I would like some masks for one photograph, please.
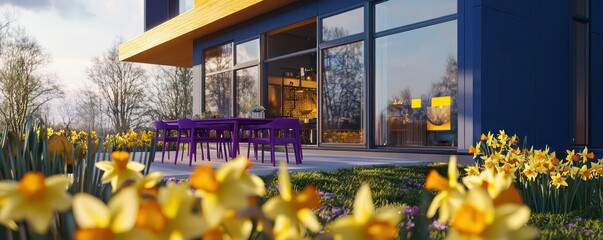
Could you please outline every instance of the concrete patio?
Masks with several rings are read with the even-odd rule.
[[[316,171],[360,167],[384,165],[389,165],[408,166],[429,164],[439,162],[448,162],[449,156],[445,155],[400,153],[386,152],[352,151],[340,151],[309,149],[303,149],[304,157],[303,164],[295,165],[294,155],[291,151],[289,154],[290,162],[288,166],[291,171]],[[157,152],[155,156],[155,160],[151,165],[150,171],[159,171],[164,173],[166,177],[180,177],[184,178],[188,177],[196,165],[207,164],[214,166],[216,168],[225,163],[225,159],[217,159],[215,150],[211,151],[212,161],[201,160],[200,148],[198,150],[197,162],[193,162],[193,166],[188,166],[188,156],[184,155],[182,162],[180,158],[175,166],[174,159],[175,152],[171,152],[169,161],[167,158],[167,152],[163,163],[161,163],[161,152]],[[266,150],[265,162],[261,163],[261,152],[259,152],[258,160],[253,159],[253,153],[251,153],[251,158],[253,162],[250,172],[260,175],[268,175],[277,171],[279,167],[273,167],[270,161],[270,154]],[[472,164],[471,156],[459,156],[459,163],[464,164]],[[286,161],[285,152],[277,152],[275,157],[277,161]],[[247,152],[246,146],[241,146],[241,152],[245,157]]]

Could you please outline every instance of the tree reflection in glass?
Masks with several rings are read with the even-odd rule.
[[[232,69],[233,58],[232,53],[232,43],[227,44],[208,49],[205,52],[205,67],[206,75],[204,83],[205,92],[204,96],[205,110],[221,114],[224,116],[231,116],[232,100],[231,101],[232,92],[232,72],[228,70]]]
[[[259,104],[258,95],[259,87],[258,68],[257,66],[253,67],[242,69],[236,71],[237,97],[237,107],[238,117],[250,117],[249,103],[254,102]]]
[[[363,50],[364,43],[361,41],[327,49],[323,51],[322,106],[322,126],[323,130],[322,143],[360,143],[364,142],[362,131],[363,125],[363,88],[364,73]],[[331,34],[339,34],[343,32],[342,30],[333,29]]]

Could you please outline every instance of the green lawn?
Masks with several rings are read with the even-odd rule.
[[[291,174],[292,187],[297,191],[301,191],[305,185],[311,184],[320,191],[322,208],[318,212],[319,219],[324,223],[329,221],[339,216],[349,214],[352,208],[354,196],[362,183],[368,183],[371,187],[373,199],[377,207],[388,205],[404,206],[405,212],[409,214],[403,221],[401,228],[412,232],[417,222],[421,222],[421,214],[429,203],[432,193],[423,188],[424,178],[431,169],[435,169],[445,176],[447,165],[435,165],[431,166],[417,166],[413,167],[387,166],[347,169],[332,171],[300,172]],[[603,237],[603,221],[597,218],[599,214],[597,208],[585,210],[568,214],[532,214],[529,224],[541,229],[541,239],[599,239]],[[424,225],[428,225],[430,232],[429,238],[442,238],[446,226],[435,222],[431,219],[427,219]],[[278,194],[276,176],[272,175],[264,177],[268,190],[267,198]],[[422,231],[415,229],[416,233]]]

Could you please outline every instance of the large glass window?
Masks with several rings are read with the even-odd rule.
[[[255,62],[259,61],[260,55],[259,43],[259,39],[255,39],[255,40],[248,41],[243,43],[237,44],[236,49],[236,65],[248,62]]]
[[[205,61],[204,101],[204,110],[222,114],[224,116],[231,116],[232,108],[232,44],[228,43],[223,45],[207,49],[206,50],[204,55]]]
[[[258,66],[252,67],[236,70],[237,107],[237,117],[250,117],[250,112],[249,108],[250,104],[255,103],[259,103],[259,81]]]
[[[232,85],[232,72],[228,71],[229,72],[224,72],[210,75],[205,77],[205,110],[214,113],[219,113],[225,116],[231,116],[232,104],[232,91],[231,93]]]
[[[322,143],[364,143],[363,131],[364,94],[364,43],[361,41],[326,49],[323,50],[322,97]]]
[[[268,59],[284,55],[291,54],[305,50],[316,48],[316,22],[313,18],[287,27],[270,32],[267,37],[268,52],[267,50]]]
[[[364,32],[364,8],[359,8],[350,11],[326,18],[322,20],[322,41],[328,41],[333,40],[352,35]]]
[[[376,5],[375,12],[376,23],[375,24],[377,32],[431,19],[457,13],[457,0],[391,0]]]
[[[375,132],[375,145],[396,146],[456,146],[457,136],[457,79],[458,74],[457,65],[457,20],[443,20],[421,28],[404,27],[400,28],[393,28],[392,33],[375,39]],[[439,17],[421,12],[420,16],[410,17],[405,20],[390,21],[382,26],[398,26],[402,24],[411,24],[415,21],[423,21],[430,17]],[[376,5],[376,9],[392,8],[403,5],[402,1],[393,0]],[[447,10],[450,1],[439,1]],[[427,1],[423,4],[429,4],[436,1]],[[376,14],[378,24],[380,17]],[[389,24],[393,22],[398,24]]]

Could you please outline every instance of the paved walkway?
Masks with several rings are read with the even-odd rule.
[[[410,166],[415,165],[430,164],[436,162],[448,162],[448,156],[444,155],[413,154],[357,151],[338,151],[316,150],[304,149],[304,157],[303,164],[296,165],[293,152],[289,152],[290,162],[288,166],[290,171],[311,171],[330,170],[365,166],[388,165]],[[168,161],[166,152],[165,162],[161,164],[161,151],[156,154],[155,162],[151,166],[150,171],[160,171],[164,173],[166,177],[178,177],[187,178],[196,165],[205,164],[209,164],[217,168],[226,162],[225,160],[216,158],[216,151],[211,151],[212,161],[202,161],[200,151],[198,151],[197,161],[193,163],[192,167],[188,165],[188,156],[185,155],[183,161],[178,161],[175,166],[174,161],[175,151],[170,154],[171,158]],[[274,168],[270,162],[270,153],[266,151],[265,162],[261,163],[261,157],[257,160],[253,160],[253,152],[251,157],[253,162],[250,172],[260,175],[266,175],[277,172],[278,166]],[[277,161],[286,161],[284,152],[277,152],[276,157]],[[462,157],[460,163],[467,163],[471,160],[466,157]],[[246,157],[246,148],[242,147],[241,151]]]

